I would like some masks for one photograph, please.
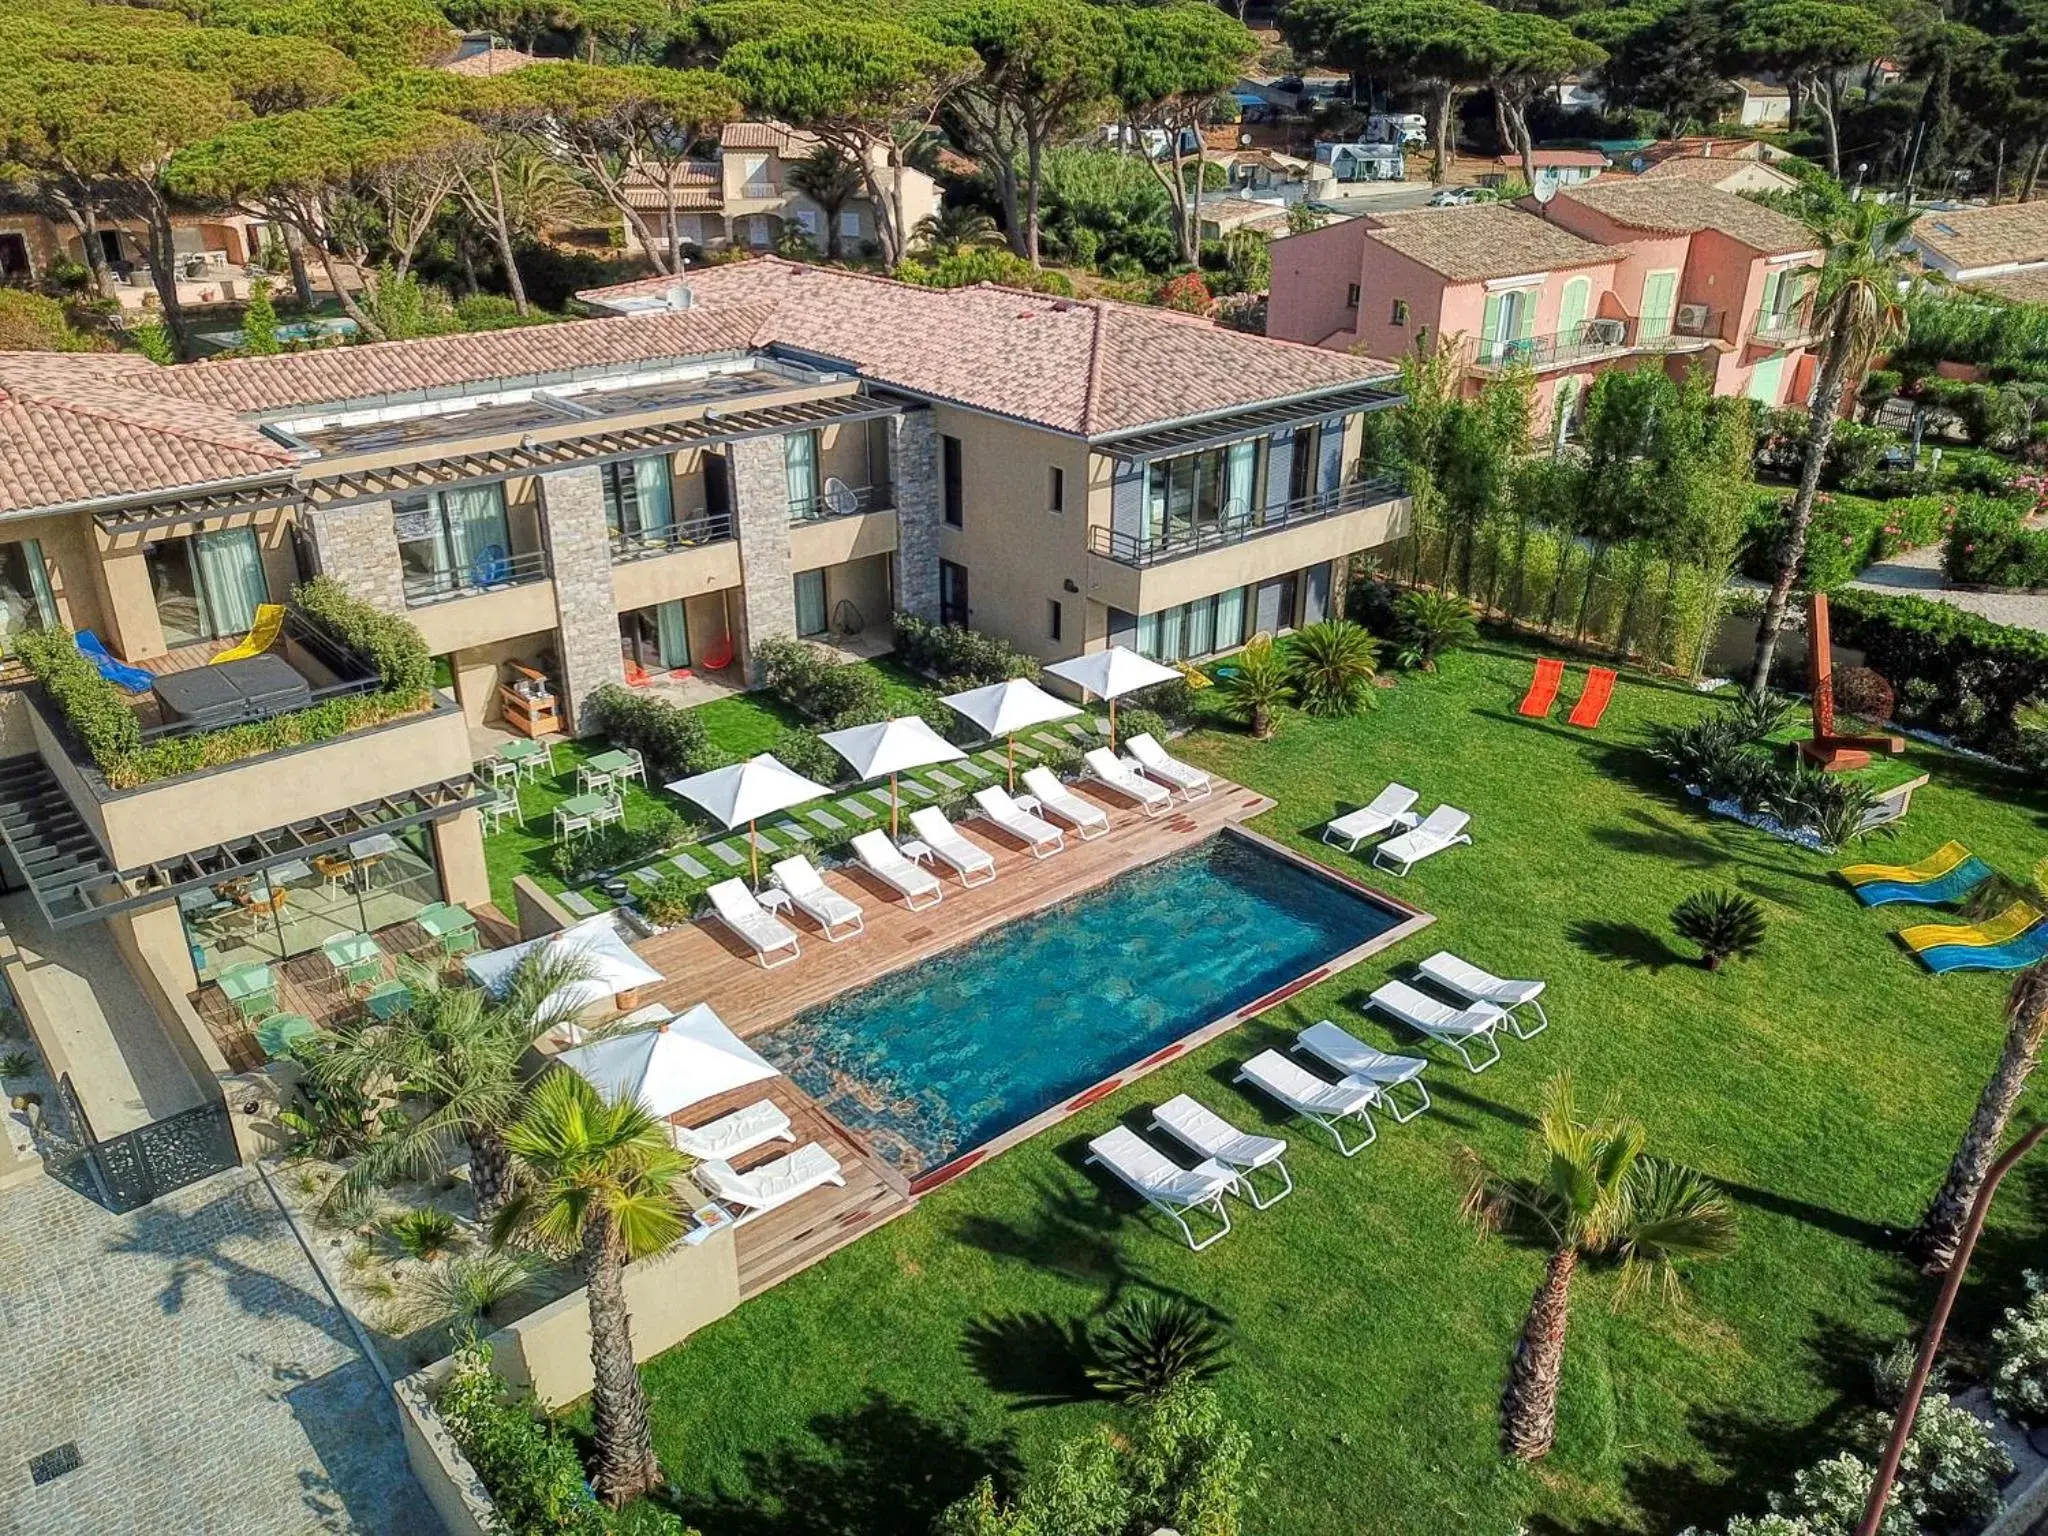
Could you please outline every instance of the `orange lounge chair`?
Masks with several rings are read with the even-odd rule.
[[[1617,675],[1613,669],[1593,667],[1589,669],[1585,687],[1568,718],[1568,724],[1589,729],[1597,727],[1611,698]]]
[[[1534,677],[1528,691],[1519,706],[1519,713],[1525,716],[1541,718],[1547,716],[1555,700],[1563,677],[1564,665],[1562,661],[1550,658],[1539,658],[1536,664]]]

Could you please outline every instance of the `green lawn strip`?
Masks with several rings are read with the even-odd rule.
[[[1861,909],[1830,871],[1855,856],[1910,859],[1958,837],[2000,868],[2025,871],[2041,852],[2043,802],[2009,774],[1916,746],[1933,776],[1896,841],[1843,857],[1807,854],[1688,803],[1641,749],[1646,726],[1715,707],[1687,687],[1626,676],[1597,732],[1516,716],[1533,652],[1492,646],[1446,658],[1437,677],[1406,676],[1361,718],[1326,723],[1287,713],[1269,744],[1220,729],[1183,738],[1178,753],[1275,797],[1259,829],[1437,913],[1434,927],[960,1179],[901,1220],[748,1305],[647,1366],[660,1454],[690,1519],[706,1529],[762,1529],[765,1510],[841,1509],[835,1532],[916,1532],[999,1451],[1037,1463],[1059,1438],[1116,1416],[1104,1403],[1029,1404],[1070,1377],[1058,1334],[1139,1290],[1189,1294],[1232,1320],[1237,1363],[1220,1385],[1269,1470],[1249,1529],[1267,1536],[1352,1536],[1358,1532],[1504,1531],[1539,1517],[1561,1529],[1671,1530],[1760,1505],[1797,1467],[1838,1443],[1841,1409],[1869,1354],[1924,1314],[1925,1290],[1888,1245],[1933,1189],[1998,1048],[2003,977],[1927,977],[1889,936],[1924,911]],[[1562,1068],[1648,1123],[1652,1147],[1722,1179],[1741,1209],[1742,1244],[1730,1261],[1699,1272],[1682,1313],[1651,1305],[1611,1314],[1612,1276],[1588,1272],[1577,1293],[1556,1453],[1534,1472],[1501,1460],[1495,1415],[1505,1364],[1542,1265],[1539,1253],[1474,1232],[1457,1218],[1459,1148],[1515,1164],[1546,1079]],[[1298,1193],[1197,1256],[1078,1166],[1085,1138],[1185,1089],[1241,1124],[1288,1136]],[[1325,1016],[1383,1047],[1431,1056],[1436,1109],[1350,1160],[1228,1083],[1235,1062]],[[1371,986],[1441,946],[1505,974],[1546,977],[1553,1028],[1480,1077],[1360,1009]],[[1391,778],[1471,812],[1473,840],[1394,880],[1315,841],[1328,817],[1371,798]],[[1674,948],[1667,913],[1687,893],[1725,883],[1763,900],[1772,922],[1762,955],[1710,976]],[[2031,1190],[1999,1208],[1958,1329],[1982,1329],[1994,1306],[2015,1296],[2048,1181],[2022,1174]]]

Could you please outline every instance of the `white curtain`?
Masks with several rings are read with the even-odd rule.
[[[491,579],[497,572],[478,569],[480,558],[488,551],[496,557],[489,564],[500,567],[509,554],[509,538],[501,483],[493,483],[447,491],[443,495],[454,572],[480,580]]]
[[[636,459],[631,466],[638,507],[639,527],[642,532],[664,530],[671,526],[673,519],[672,487],[669,460],[665,455]]]
[[[1225,467],[1222,513],[1226,524],[1243,520],[1253,511],[1253,491],[1259,444],[1255,439],[1232,445],[1227,452]]]
[[[796,621],[799,636],[809,636],[823,633],[827,627],[825,579],[823,570],[814,570],[799,573],[794,577]]]
[[[668,668],[688,667],[691,659],[688,642],[684,604],[680,599],[657,604],[655,611],[661,663]]]
[[[199,533],[193,540],[194,562],[208,626],[213,636],[244,634],[252,627],[256,607],[269,599],[256,537],[251,529],[242,528]]]
[[[1216,616],[1214,630],[1214,644],[1216,649],[1228,649],[1241,643],[1244,637],[1245,587],[1234,587],[1219,593],[1216,600]]]
[[[811,510],[818,494],[817,467],[817,439],[813,432],[798,432],[785,437],[785,460],[787,495],[793,514],[801,515]]]

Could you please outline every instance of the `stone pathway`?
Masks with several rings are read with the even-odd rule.
[[[2048,593],[2009,595],[1953,591],[1944,588],[1940,569],[1941,546],[1937,544],[1903,553],[1890,560],[1867,567],[1852,585],[1861,589],[1921,597],[1950,604],[2003,624],[2048,632]]]
[[[0,1536],[122,1536],[177,1532],[201,1536],[441,1536],[441,1528],[406,1465],[395,1408],[266,1189],[252,1171],[238,1169],[193,1185],[129,1216],[114,1216],[51,1177],[0,1194]],[[77,1468],[35,1485],[29,1461],[70,1443],[77,1447]]]

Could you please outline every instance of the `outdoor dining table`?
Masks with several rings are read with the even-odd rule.
[[[557,805],[555,813],[558,830],[564,820],[581,818],[595,825],[599,819],[617,819],[611,815],[616,804],[611,798],[599,793],[586,793],[568,798]]]
[[[416,916],[419,926],[430,936],[438,940],[443,940],[466,929],[474,928],[476,920],[473,914],[461,907],[445,902],[437,902],[423,907]]]
[[[322,942],[322,952],[335,969],[345,973],[353,968],[380,959],[381,951],[374,938],[364,933],[350,932],[331,936]]]
[[[231,967],[220,975],[217,983],[224,998],[245,1016],[260,1009],[265,1001],[274,998],[274,986],[269,965],[251,962]]]
[[[624,777],[641,777],[640,761],[631,753],[621,749],[613,749],[595,755],[586,761],[585,768],[590,772],[603,775],[609,779]]]
[[[514,764],[518,772],[530,778],[537,775],[541,761],[550,760],[550,749],[541,741],[530,739],[513,739],[500,744],[497,754],[500,758]]]
[[[288,1054],[291,1045],[295,1040],[312,1036],[317,1032],[313,1023],[303,1015],[292,1013],[282,1013],[271,1016],[256,1028],[254,1037],[268,1059],[275,1060]]]

